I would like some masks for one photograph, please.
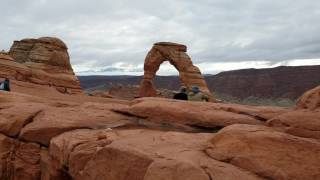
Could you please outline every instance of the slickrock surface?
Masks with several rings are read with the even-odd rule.
[[[319,179],[320,146],[317,110],[300,110],[269,107],[259,107],[231,104],[196,102],[189,102],[159,98],[141,98],[130,102],[112,99],[51,93],[55,97],[47,98],[43,92],[39,96],[18,92],[0,92],[0,164],[1,170],[0,179],[26,179],[63,180],[68,179],[161,180],[167,179],[172,180],[253,179]]]
[[[52,174],[48,174],[47,177],[59,177],[59,172],[63,172],[63,169],[68,169],[72,178],[77,179],[97,180],[110,179],[124,180],[128,179],[135,180],[160,180],[164,179],[171,180],[192,180],[201,179],[205,180],[216,179],[232,179],[236,178],[249,179],[262,179],[254,174],[229,164],[217,161],[208,157],[204,152],[207,142],[212,135],[210,134],[190,134],[175,132],[166,132],[146,130],[130,130],[108,131],[98,130],[94,131],[82,130],[77,130],[60,135],[53,139],[50,144],[49,157],[52,160],[48,162],[50,167],[56,167]]]
[[[315,111],[305,110],[295,110],[297,111],[292,111],[287,113],[281,114],[281,115],[269,120],[267,123],[269,126],[274,127],[287,133],[298,136],[303,137],[320,139],[320,112],[319,110]]]
[[[286,179],[311,179],[315,180],[320,178],[320,141],[313,139],[299,137],[280,132],[268,127],[251,125],[232,125],[222,130],[210,140],[210,143],[206,151],[208,155],[214,159],[225,162],[254,173],[264,178],[269,179],[285,180]]]
[[[233,124],[264,124],[269,119],[287,111],[286,109],[271,107],[252,107],[241,105],[229,104],[211,103],[193,102],[189,102],[174,100],[170,100],[158,98],[142,98],[132,102],[129,107],[121,108],[115,108],[114,111],[125,114],[137,117],[144,120],[159,123],[165,125],[175,125],[178,127],[183,126],[207,129],[212,129],[221,128]]]
[[[15,41],[10,50],[9,55],[3,57],[3,55],[0,56],[0,77],[6,77],[12,80],[16,80],[26,82],[31,82],[35,84],[50,86],[55,87],[56,90],[62,93],[73,94],[81,93],[80,84],[72,69],[66,45],[60,39],[49,37],[44,37],[37,39],[24,39],[20,41]]]

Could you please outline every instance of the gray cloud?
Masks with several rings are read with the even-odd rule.
[[[59,37],[67,43],[71,57],[71,61],[78,72],[84,67],[97,71],[102,69],[113,70],[113,65],[120,62],[135,66],[140,68],[147,52],[155,41],[171,41],[185,44],[189,47],[189,52],[195,64],[208,63],[258,61],[268,61],[273,64],[294,59],[320,58],[320,23],[320,1],[316,0],[301,1],[283,0],[201,0],[197,1],[185,0],[163,0],[153,1],[141,0],[137,1],[123,0],[114,1],[108,0],[57,0],[53,1],[45,0],[2,0],[0,14],[2,21],[2,28],[0,28],[0,48],[9,49],[13,41],[29,37],[54,36]]]

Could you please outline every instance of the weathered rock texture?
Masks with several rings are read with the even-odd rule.
[[[204,152],[207,142],[211,136],[210,134],[189,134],[174,132],[167,132],[144,130],[128,130],[110,131],[98,130],[94,131],[82,130],[76,130],[58,136],[51,141],[50,146],[48,166],[54,167],[52,172],[47,174],[47,177],[62,177],[61,172],[68,168],[69,175],[74,179],[99,180],[107,179],[114,180],[198,180],[225,179],[249,179],[255,180],[262,179],[250,172],[239,168],[235,166],[209,158]]]
[[[99,101],[95,98],[76,95],[67,95],[61,94],[53,99],[23,93],[0,91],[0,179],[14,179],[18,180],[33,179],[54,180],[81,179],[140,180],[221,180],[246,179],[250,180],[275,179],[319,179],[320,163],[319,118],[319,114],[317,110],[304,109],[300,110],[269,107],[256,107],[232,104],[193,102],[189,102],[159,98],[142,98],[130,102],[103,98]]]
[[[144,67],[144,77],[141,83],[140,93],[140,97],[153,97],[157,95],[155,88],[153,84],[153,80],[160,66],[164,61],[168,61],[179,71],[179,75],[181,84],[185,86],[189,89],[195,85],[197,86],[212,99],[211,93],[208,89],[205,81],[201,73],[199,68],[193,65],[191,58],[187,54],[187,47],[184,45],[174,43],[164,42],[156,43],[149,52],[145,60]]]
[[[308,109],[312,110],[319,109],[320,107],[320,86],[317,86],[317,87],[308,91],[302,95],[299,99],[297,104],[297,108],[302,109]]]
[[[31,82],[36,84],[52,86],[56,88],[59,92],[73,94],[82,92],[79,81],[75,75],[71,66],[67,49],[67,46],[60,40],[56,38],[44,37],[45,38],[33,39],[24,39],[20,41],[15,41],[11,48],[9,52],[10,56],[6,55],[0,55],[0,76],[20,81]]]
[[[320,179],[320,142],[314,139],[302,138],[286,134],[264,126],[244,125],[233,125],[224,129],[211,139],[210,143],[206,151],[210,157],[220,161],[227,162],[233,165],[254,173],[267,179],[272,179],[283,180],[290,179],[292,180],[307,179],[313,180]]]
[[[164,126],[162,127],[182,129],[194,131],[193,128],[211,131],[215,131],[216,130],[232,124],[264,124],[266,121],[286,112],[288,111],[282,108],[266,107],[252,107],[240,105],[236,105],[215,103],[187,102],[175,100],[169,100],[158,98],[142,98],[134,101],[127,107],[118,107],[114,108],[114,111],[124,114],[129,114],[130,116],[137,117],[143,122],[149,123],[151,122]]]

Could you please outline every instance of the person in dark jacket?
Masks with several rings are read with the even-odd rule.
[[[188,100],[188,96],[186,92],[187,91],[186,87],[182,86],[180,89],[179,93],[175,94],[173,98],[173,99],[184,100]]]
[[[6,91],[10,91],[10,80],[8,78],[4,78],[6,79],[0,84],[0,90]]]

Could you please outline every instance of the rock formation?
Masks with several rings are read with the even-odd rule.
[[[189,89],[195,85],[199,87],[201,91],[205,93],[212,98],[210,92],[207,87],[206,83],[198,67],[193,65],[191,59],[187,54],[187,47],[184,45],[174,43],[166,42],[160,42],[155,44],[149,52],[145,60],[144,67],[144,77],[140,85],[140,97],[152,97],[156,96],[156,91],[153,82],[154,77],[160,66],[164,61],[169,61],[179,72],[179,76],[181,83],[181,85],[185,86]]]
[[[298,101],[297,106],[300,109],[310,109],[312,110],[320,108],[320,86],[315,87],[315,88],[308,91],[301,96]]]
[[[13,80],[28,82],[31,82],[37,84],[51,86],[55,87],[59,92],[71,94],[82,92],[79,82],[74,73],[70,63],[66,45],[60,40],[56,38],[44,37],[45,38],[33,39],[24,39],[20,41],[15,41],[10,50],[9,55],[0,55],[0,77],[7,77]]]
[[[71,179],[80,180],[187,180],[223,180],[244,179],[248,180],[283,179],[298,180],[302,179],[315,180],[320,179],[320,153],[319,88],[315,88],[302,96],[296,108],[289,109],[285,108],[241,105],[236,104],[220,103],[189,102],[163,98],[147,97],[130,101],[88,96],[81,94],[68,95],[59,93],[55,90],[47,86],[36,84],[32,81],[13,81],[14,88],[24,88],[23,91],[0,91],[0,179],[29,180],[37,179],[48,180],[67,180]],[[2,76],[14,76],[16,72],[32,73],[39,70],[36,62],[16,62],[6,55],[1,59]],[[56,66],[44,62],[43,66]],[[24,65],[35,63],[35,66]]]

